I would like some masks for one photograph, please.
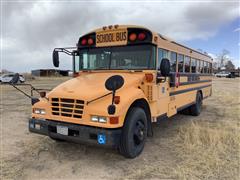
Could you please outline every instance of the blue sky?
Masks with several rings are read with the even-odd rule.
[[[240,31],[234,31],[239,28],[240,28],[240,18],[238,18],[233,21],[226,24],[218,29],[217,33],[213,36],[206,39],[196,39],[188,41],[182,41],[185,45],[189,46],[195,49],[202,49],[202,50],[215,55],[219,54],[224,48],[230,52],[230,56],[233,60],[233,62],[235,66],[240,67],[240,53],[239,55],[240,47],[240,42],[239,35]]]

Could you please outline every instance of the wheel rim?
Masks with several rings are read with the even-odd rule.
[[[138,120],[135,125],[135,129],[133,135],[134,144],[137,146],[141,145],[143,143],[145,135],[145,127],[144,123],[140,120]]]

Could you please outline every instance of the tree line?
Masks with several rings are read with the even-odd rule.
[[[228,70],[232,70],[235,69],[235,66],[232,61],[233,61],[230,56],[230,52],[228,50],[224,49],[214,58],[213,63],[213,68],[216,70],[224,69]]]

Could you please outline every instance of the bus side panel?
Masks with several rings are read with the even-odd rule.
[[[177,109],[181,108],[187,105],[189,105],[195,103],[196,96],[197,90],[193,91],[191,91],[184,93],[176,95],[175,94],[176,102]]]

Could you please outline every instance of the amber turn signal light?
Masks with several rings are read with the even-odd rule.
[[[114,102],[115,104],[119,104],[120,102],[120,96],[115,96],[114,98]]]
[[[153,74],[149,73],[145,74],[146,81],[148,82],[152,82],[153,80]]]
[[[109,118],[110,122],[109,120],[110,124],[118,124],[119,122],[119,117],[111,117]]]
[[[39,92],[41,98],[44,98],[46,96],[46,92],[42,91],[43,92]]]

